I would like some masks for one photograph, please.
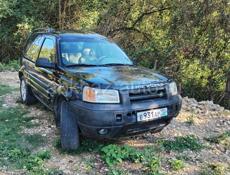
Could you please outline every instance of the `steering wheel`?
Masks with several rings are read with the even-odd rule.
[[[101,63],[103,59],[107,58],[107,56],[102,56],[98,58],[97,61],[99,63]]]
[[[83,57],[81,55],[78,62],[78,64],[82,64],[82,61]]]

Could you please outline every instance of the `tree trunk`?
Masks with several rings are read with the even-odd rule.
[[[227,98],[230,98],[230,71],[227,76],[226,89]]]

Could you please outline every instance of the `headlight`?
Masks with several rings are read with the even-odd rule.
[[[83,90],[83,101],[94,103],[120,103],[119,92],[117,90],[105,89],[92,88],[87,86],[85,86]]]
[[[177,95],[178,94],[177,87],[176,83],[175,82],[171,82],[169,85],[169,91],[172,96]]]

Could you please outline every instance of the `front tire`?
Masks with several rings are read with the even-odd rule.
[[[22,77],[20,80],[20,94],[22,102],[23,103],[27,105],[30,105],[35,103],[36,102],[36,98],[34,96],[32,90],[31,92],[31,87],[27,84],[24,78]]]
[[[61,103],[60,123],[61,137],[61,143],[62,149],[67,150],[74,150],[78,149],[80,144],[79,137],[79,129],[77,123],[76,117],[73,112],[72,112],[68,103],[64,99]]]

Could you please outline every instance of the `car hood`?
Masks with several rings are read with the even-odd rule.
[[[152,86],[155,84],[164,83],[168,81],[168,78],[157,73],[152,71],[152,70],[141,67],[131,66],[99,66],[95,67],[81,67],[67,68],[66,70],[69,74],[73,76],[73,80],[75,78],[83,80],[88,83],[93,85],[97,87],[108,88],[121,89],[140,88],[148,86]]]

